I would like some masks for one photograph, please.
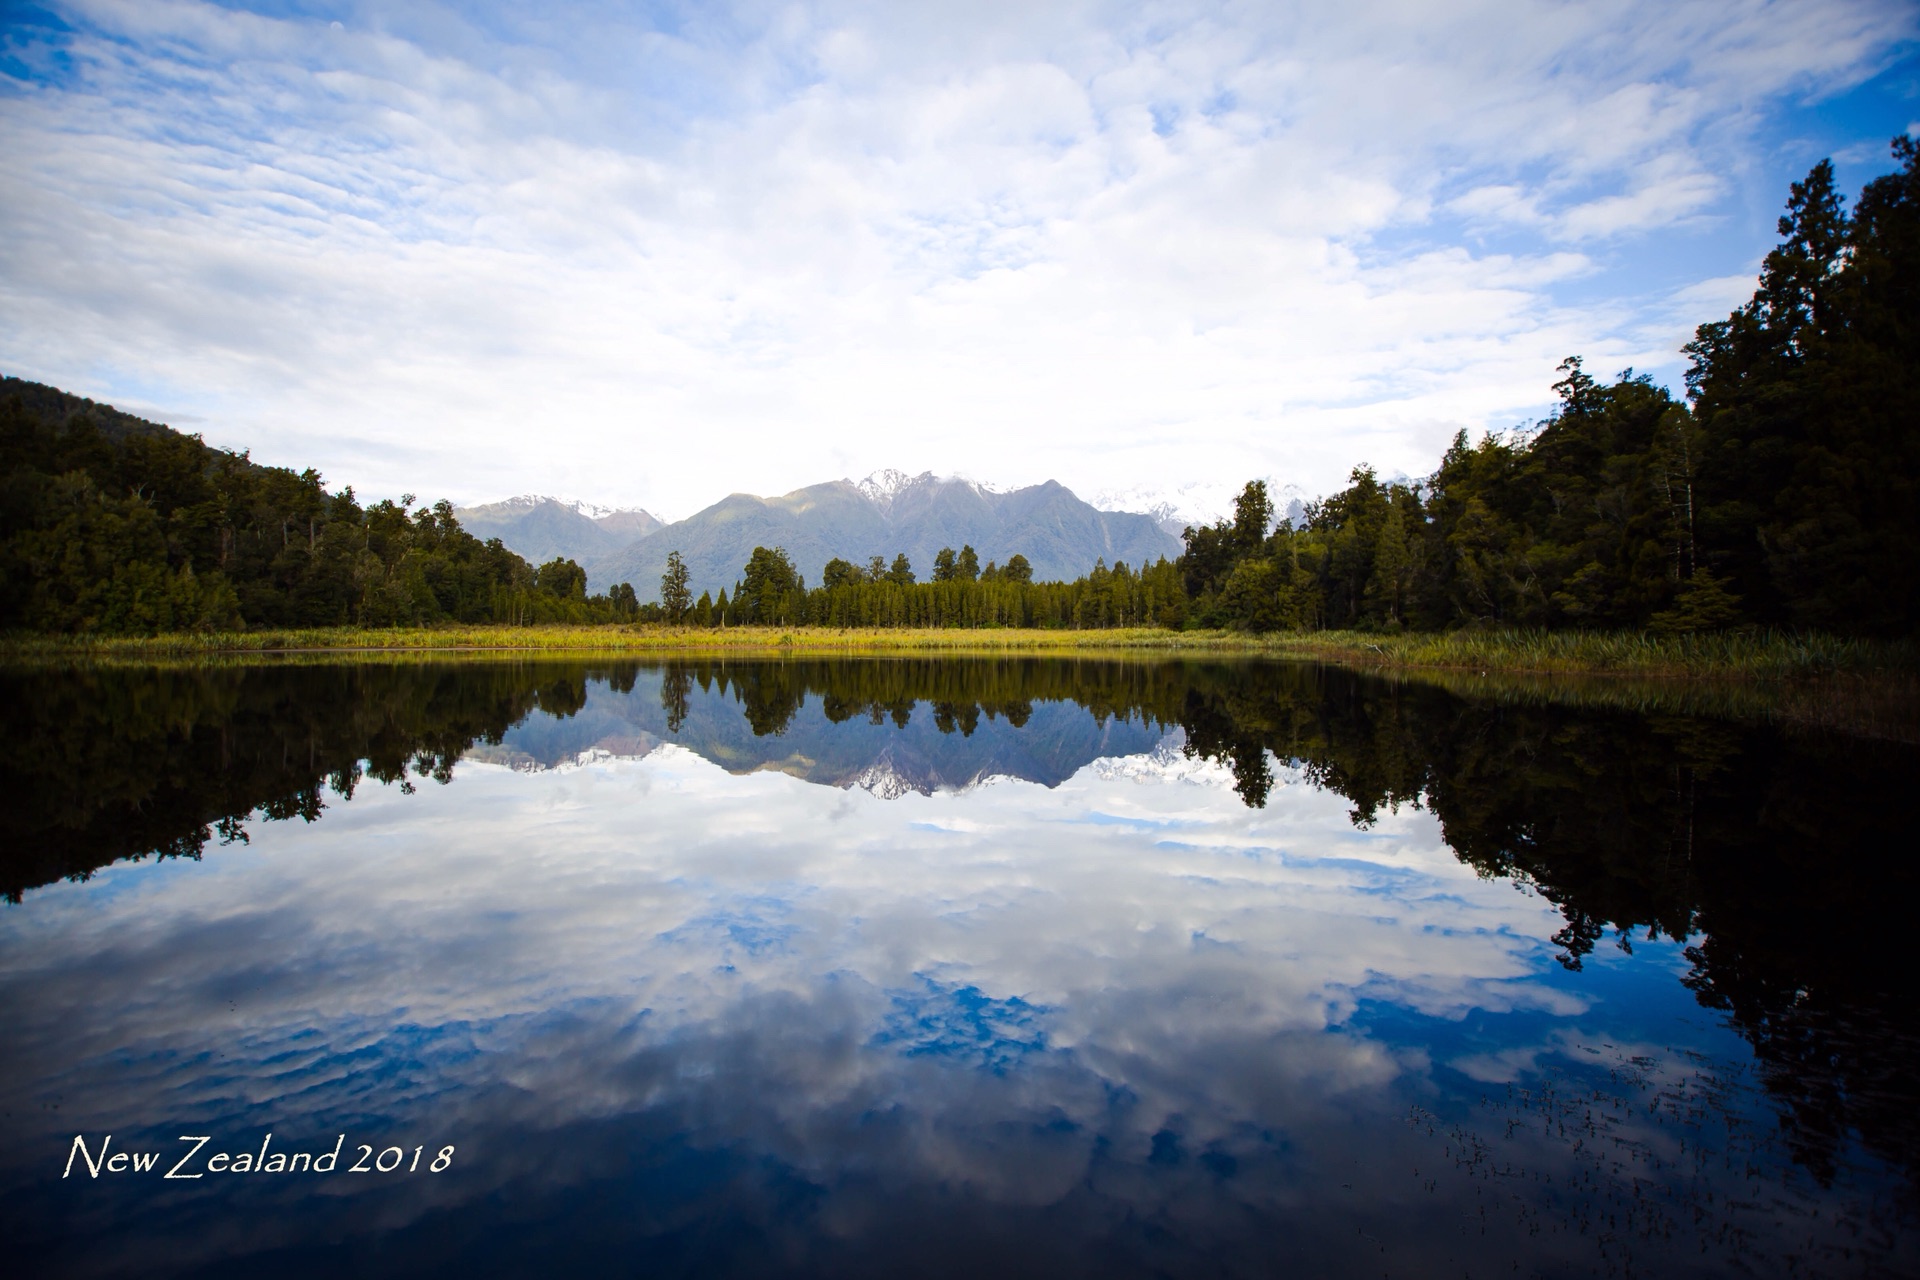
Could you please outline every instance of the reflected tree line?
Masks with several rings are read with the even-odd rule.
[[[1916,887],[1913,863],[1888,837],[1920,752],[1900,744],[1790,734],[1767,725],[1562,705],[1513,704],[1309,666],[1007,658],[999,660],[695,661],[658,668],[661,720],[668,735],[688,733],[690,707],[703,698],[735,704],[756,735],[823,735],[850,721],[900,727],[926,715],[941,733],[973,734],[984,718],[1022,727],[1040,702],[1073,702],[1092,714],[1183,730],[1187,754],[1226,765],[1242,800],[1256,808],[1293,777],[1346,797],[1361,827],[1402,806],[1431,810],[1454,853],[1484,876],[1509,879],[1539,894],[1565,917],[1555,940],[1569,969],[1590,963],[1597,949],[1668,937],[1686,945],[1687,985],[1753,1043],[1803,1164],[1823,1175],[1853,1132],[1884,1159],[1913,1171],[1920,1140],[1913,1062],[1920,1024],[1901,946]],[[27,890],[129,858],[199,856],[209,842],[244,841],[249,818],[313,820],[368,778],[403,787],[446,780],[471,744],[495,742],[534,711],[569,717],[587,705],[590,683],[628,694],[655,671],[638,664],[529,663],[265,666],[165,671],[122,669],[3,675],[6,771],[16,784],[0,815],[0,891],[17,904]]]
[[[1025,726],[1036,702],[1072,702],[1084,708],[1096,721],[1140,719],[1170,729],[1178,722],[1164,711],[1176,705],[1183,667],[1123,661],[1012,657],[997,659],[914,658],[865,662],[823,660],[775,662],[708,660],[667,666],[663,674],[661,700],[670,732],[684,725],[692,692],[735,700],[757,736],[789,733],[810,697],[818,701],[823,721],[837,725],[859,717],[876,726],[888,723],[904,730],[918,711],[929,716],[940,732],[972,736],[982,720],[1003,719],[1015,729]]]
[[[349,798],[365,777],[411,789],[415,779],[448,782],[458,759],[476,742],[498,742],[505,730],[537,708],[568,715],[584,704],[584,685],[571,675],[476,666],[326,666],[166,670],[108,668],[58,674],[7,672],[0,682],[7,709],[0,753],[14,786],[0,813],[0,892],[16,903],[28,889],[63,878],[83,879],[99,868],[125,858],[199,857],[209,842],[245,842],[248,816],[315,821],[325,809],[327,792]]]

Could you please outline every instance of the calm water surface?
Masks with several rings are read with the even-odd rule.
[[[1257,1275],[1891,1275],[1920,1273],[1920,1021],[1906,962],[1919,895],[1910,841],[1914,747],[1708,719],[1473,698],[1302,666],[903,659],[838,663],[304,665],[0,674],[6,800],[0,824],[0,1225],[12,1274]],[[112,1153],[159,1153],[154,1169],[88,1170],[109,1133]],[[338,1151],[333,1170],[282,1172],[273,1159]]]

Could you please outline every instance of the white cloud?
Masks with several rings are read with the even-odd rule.
[[[1915,27],[1910,9],[1888,4],[1347,5],[1216,11],[1175,6],[815,7],[691,15],[675,35],[585,23],[561,44],[442,17],[431,30],[265,18],[195,3],[74,4],[65,71],[27,31],[15,51],[43,71],[0,98],[0,135],[14,179],[0,196],[0,360],[12,371],[94,394],[181,405],[211,438],[371,489],[476,498],[533,488],[684,513],[735,488],[767,492],[891,465],[1026,483],[1053,476],[1085,491],[1159,477],[1211,482],[1275,473],[1324,488],[1360,459],[1419,474],[1455,428],[1504,425],[1544,401],[1553,363],[1572,350],[1644,360],[1645,299],[1568,304],[1556,290],[1603,269],[1587,250],[1688,226],[1726,197],[1729,170],[1770,101],[1850,83]],[[1441,218],[1524,236],[1495,250],[1443,242]]]

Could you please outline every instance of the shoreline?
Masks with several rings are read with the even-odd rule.
[[[1556,676],[1622,676],[1682,680],[1788,680],[1836,675],[1892,675],[1920,673],[1920,650],[1910,643],[1766,632],[1659,635],[1648,633],[1497,631],[1404,633],[1173,631],[1155,628],[1096,630],[749,627],[714,629],[642,624],[556,625],[526,627],[497,626],[381,629],[327,628],[126,637],[23,635],[0,636],[0,662],[27,663],[73,659],[167,659],[306,654],[370,655],[515,653],[828,655],[955,654],[1044,656],[1104,652],[1137,655],[1254,657],[1331,662],[1366,669]]]

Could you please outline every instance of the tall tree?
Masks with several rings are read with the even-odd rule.
[[[744,621],[765,625],[787,620],[785,616],[788,597],[798,591],[801,583],[791,559],[784,549],[755,546],[745,568],[741,585],[734,598],[735,608],[744,612]]]
[[[1274,507],[1264,481],[1255,480],[1248,483],[1234,501],[1233,542],[1238,553],[1244,555],[1257,552],[1273,525]]]
[[[843,558],[836,557],[829,560],[823,568],[822,585],[825,589],[832,590],[837,588],[856,585],[864,580],[862,571],[856,566]]]
[[[692,605],[688,570],[678,550],[669,551],[660,587],[662,609],[669,623],[679,625],[684,621]]]
[[[1920,623],[1920,490],[1920,382],[1920,156],[1912,139],[1901,136],[1891,146],[1901,168],[1866,185],[1856,217],[1847,218],[1827,161],[1794,186],[1779,227],[1783,242],[1767,256],[1754,298],[1725,320],[1701,326],[1689,348],[1688,382],[1706,445],[1699,471],[1699,543],[1753,616],[1763,621],[1889,635],[1911,634]]]

